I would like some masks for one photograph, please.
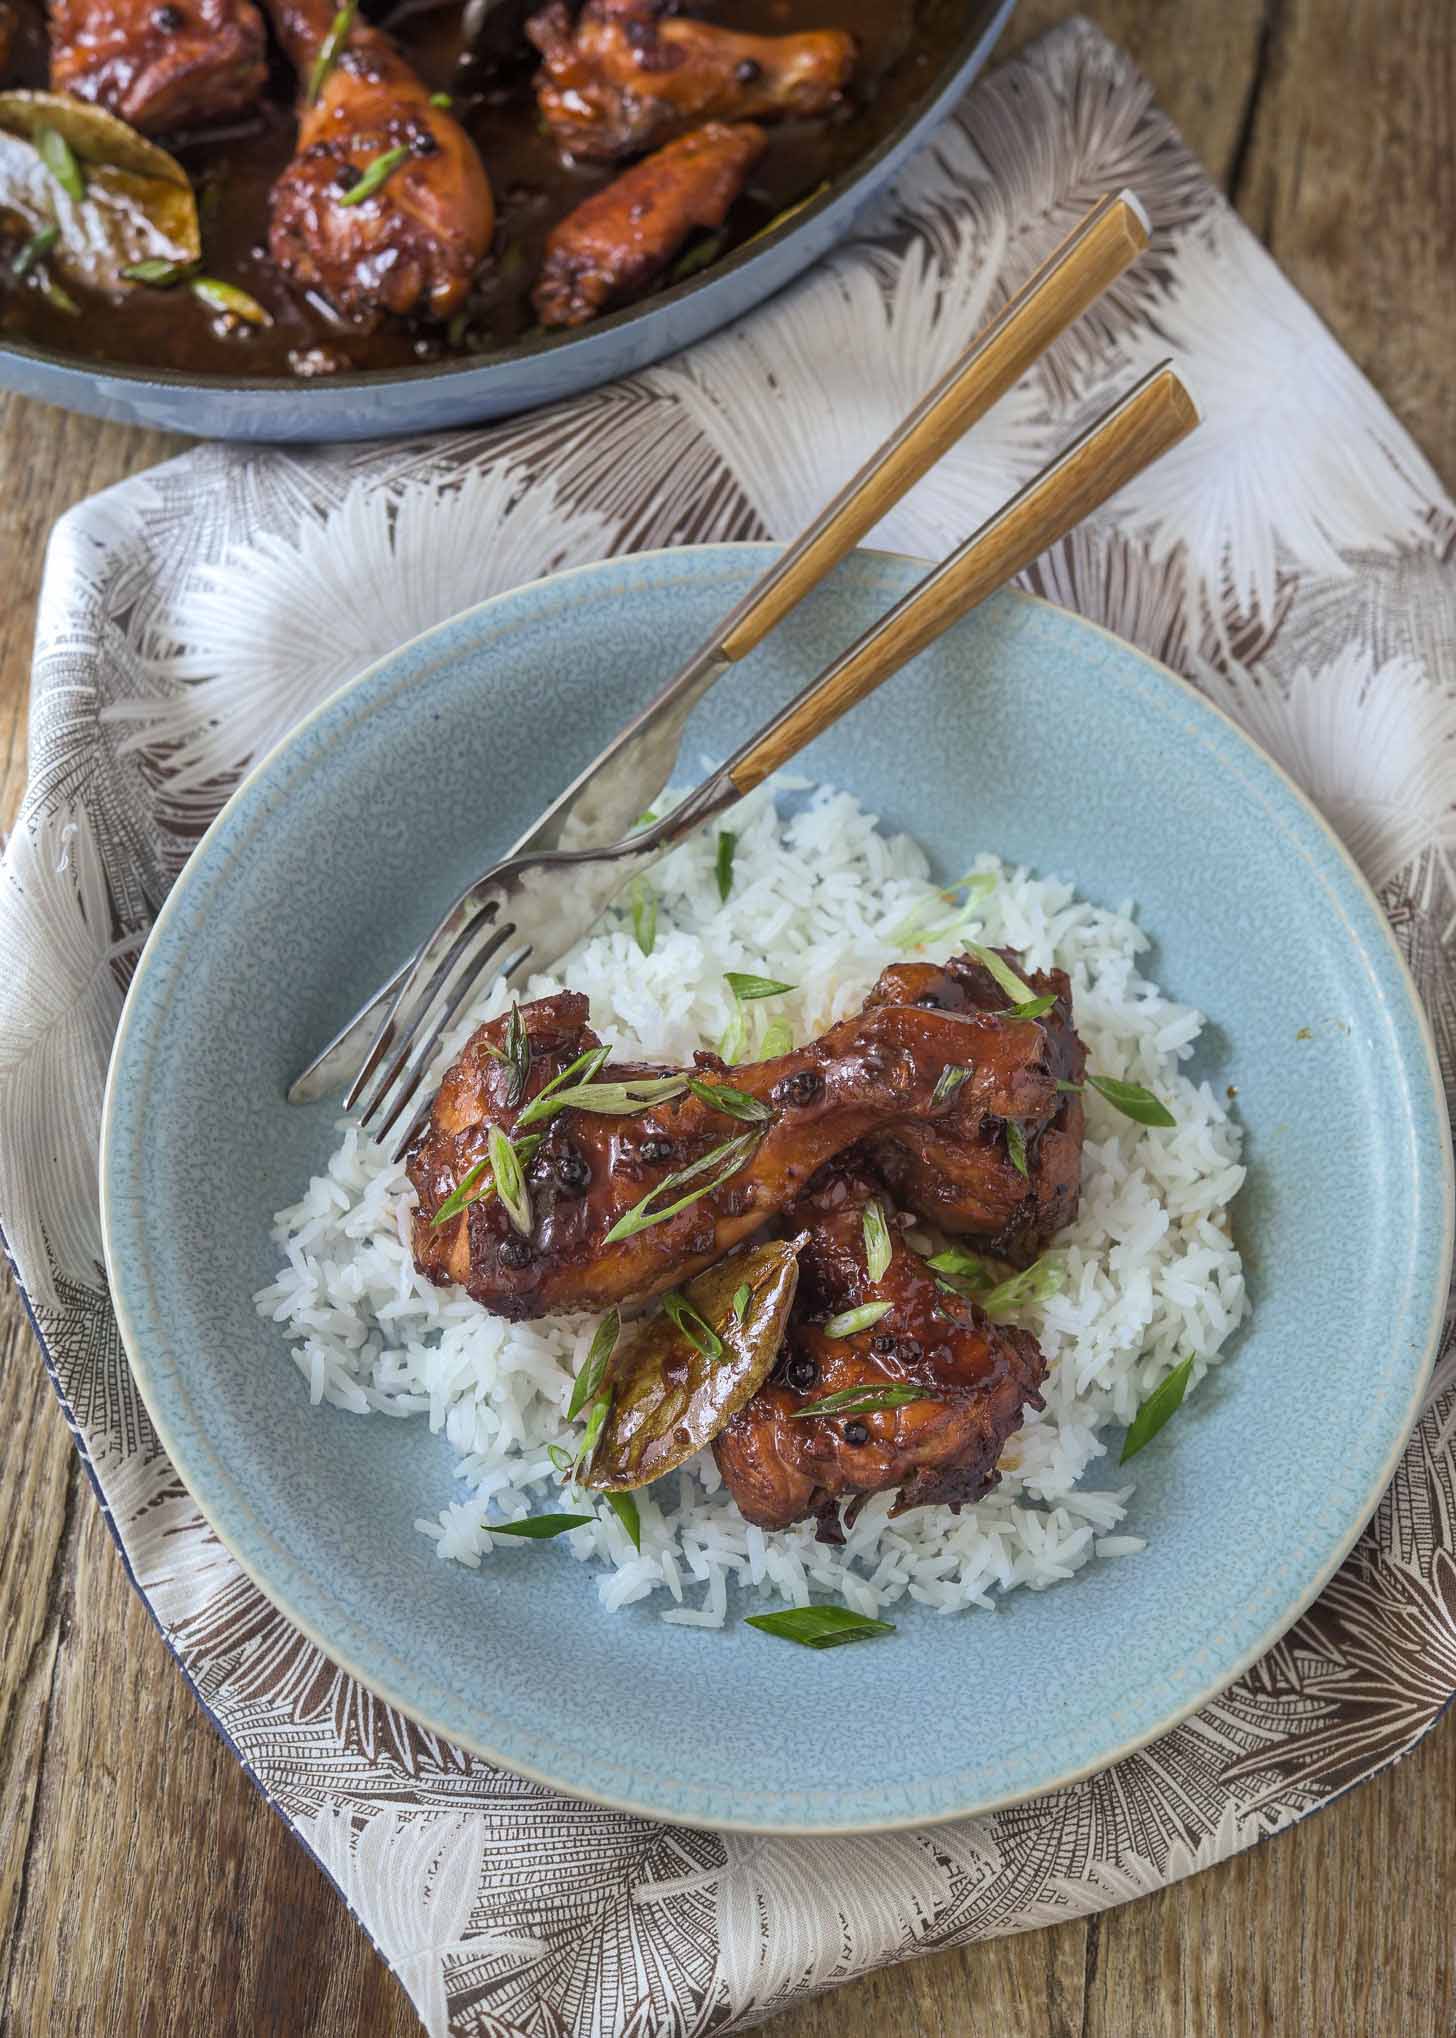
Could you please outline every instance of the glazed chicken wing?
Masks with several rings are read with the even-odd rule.
[[[265,81],[265,31],[253,0],[80,0],[50,0],[51,88],[94,103],[147,133],[206,124],[244,112],[257,100]]]
[[[345,318],[367,330],[387,314],[447,318],[461,305],[492,237],[495,213],[490,187],[475,146],[448,110],[431,104],[428,90],[385,34],[355,25],[324,80],[316,103],[302,105],[297,152],[271,193],[269,245],[273,260],[303,288],[316,293]],[[269,0],[270,11],[305,91],[334,16],[333,0]],[[382,181],[355,200],[348,196],[379,171],[388,168]]]
[[[638,154],[707,121],[752,121],[824,114],[840,101],[855,66],[855,39],[836,30],[771,37],[743,35],[696,20],[664,18],[665,0],[587,0],[574,24],[564,0],[554,0],[526,26],[543,59],[537,83],[538,102],[547,125],[565,152],[581,158],[612,159]]]
[[[893,1515],[924,1505],[971,1504],[994,1485],[1004,1444],[1021,1425],[1025,1406],[1040,1407],[1045,1360],[1033,1336],[993,1324],[974,1304],[944,1291],[921,1259],[893,1234],[889,1266],[877,1282],[867,1269],[863,1211],[878,1186],[860,1172],[834,1166],[785,1213],[784,1224],[807,1230],[799,1252],[800,1281],[789,1333],[774,1374],[720,1432],[712,1446],[726,1485],[747,1521],[774,1530],[813,1515],[821,1541],[840,1541],[839,1504],[851,1496],[848,1523],[870,1495],[899,1488]],[[895,1407],[805,1416],[804,1409],[832,1395],[858,1388],[871,1397],[889,1387],[922,1389],[925,1396]],[[827,1336],[824,1321],[863,1304],[889,1302],[890,1308],[876,1323],[849,1336]]]
[[[1055,1233],[1075,1218],[1079,1197],[1084,1118],[1081,1096],[1056,1086],[1082,1082],[1086,1052],[1072,1025],[1070,984],[1057,969],[1023,978],[1037,996],[1054,995],[1057,1003],[1040,1020],[1010,1023],[1038,1031],[1044,1052],[1036,1080],[1006,1115],[984,1111],[969,1084],[953,1100],[949,1111],[933,1121],[902,1123],[870,1139],[867,1159],[898,1201],[949,1235],[978,1238],[996,1256],[1025,1266]],[[865,1009],[902,1005],[961,1014],[1004,1012],[1009,999],[986,967],[972,956],[960,956],[941,964],[899,963],[881,973]],[[1020,1131],[1025,1172],[1016,1164],[1007,1119]],[[1021,971],[1020,958],[1004,950],[1001,959]]]
[[[689,1093],[621,1117],[568,1108],[532,1129],[545,1135],[525,1161],[531,1228],[523,1236],[494,1193],[436,1225],[435,1215],[485,1155],[490,1125],[512,1134],[520,1108],[573,1058],[596,1043],[581,996],[568,991],[521,1008],[531,1053],[528,1081],[513,1107],[504,1017],[479,1028],[445,1078],[428,1120],[411,1151],[407,1170],[419,1197],[412,1238],[417,1266],[431,1280],[458,1283],[491,1311],[513,1318],[604,1307],[657,1294],[712,1264],[800,1193],[824,1161],[892,1122],[941,1116],[949,1108],[941,1078],[950,1066],[972,1071],[956,1093],[983,1115],[1050,1112],[1053,1092],[1038,1024],[889,1004],[842,1021],[819,1039],[781,1057],[728,1070],[712,1056],[698,1055],[698,1073],[709,1083],[724,1081],[767,1112],[747,1122]],[[600,1071],[601,1082],[658,1076],[663,1071],[617,1066]],[[681,1200],[685,1206],[661,1221],[640,1220]],[[607,1236],[636,1210],[630,1236]]]
[[[720,227],[766,143],[763,131],[755,125],[710,123],[665,145],[578,205],[551,232],[533,301],[540,320],[546,327],[584,324],[600,312],[637,296],[658,277],[693,230]]]

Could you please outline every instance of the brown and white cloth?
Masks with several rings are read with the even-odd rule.
[[[115,488],[67,514],[50,544],[36,651],[29,788],[0,878],[0,1216],[66,1412],[130,1569],[197,1693],[270,1801],[332,1876],[436,2034],[698,2034],[750,2023],[795,1997],[917,1953],[1067,1918],[1153,1890],[1269,1836],[1411,1749],[1456,1691],[1456,1355],[1447,1343],[1426,1415],[1370,1528],[1319,1603],[1230,1692],[1154,1745],[1091,1781],[996,1815],[922,1833],[807,1842],[686,1832],[555,1796],[421,1732],[337,1671],[260,1596],[216,1542],[161,1451],[130,1376],[104,1288],[94,1186],[99,1111],[109,1046],[131,965],[167,887],[241,770],[322,696],[390,648],[470,603],[561,566],[638,547],[793,535],[1100,193],[1129,184],[1151,211],[1154,243],[1135,269],[883,524],[877,543],[939,557],[1146,366],[1174,354],[1206,412],[1205,427],[1033,570],[1027,581],[1183,671],[1249,728],[1321,804],[1376,886],[1431,1012],[1448,1085],[1456,1070],[1456,514],[1415,446],[1192,160],[1129,62],[1078,21],[981,82],[850,245],[742,324],[641,376],[521,420],[451,437],[304,454],[204,447]]]

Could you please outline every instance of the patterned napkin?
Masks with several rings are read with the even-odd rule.
[[[1103,623],[1181,670],[1247,726],[1325,808],[1377,888],[1432,1014],[1448,1083],[1456,1066],[1456,769],[1456,511],[1416,448],[1190,158],[1129,63],[1080,21],[979,84],[852,245],[743,324],[642,376],[521,421],[450,438],[303,455],[202,448],[95,498],[61,520],[48,559],[35,668],[30,788],[0,884],[0,1214],[69,1420],[131,1569],[190,1681],[272,1803],[329,1872],[436,2034],[717,2033],[880,1963],[1109,1906],[1237,1853],[1406,1753],[1456,1690],[1456,1352],[1442,1358],[1426,1416],[1374,1521],[1321,1601],[1230,1692],[1153,1746],[1091,1781],[1014,1809],[931,1832],[825,1841],[758,1839],[673,1829],[557,1797],[435,1740],[344,1677],[269,1606],[212,1537],[163,1454],[132,1384],[104,1288],[94,1188],[99,1100],[124,984],[160,898],[242,768],[326,693],[391,647],[468,604],[552,569],[634,547],[793,534],[1100,192],[1131,184],[1157,227],[1149,255],[881,527],[879,543],[938,557],[1148,364],[1175,354],[1207,411],[1203,429],[1028,575],[1026,585]]]

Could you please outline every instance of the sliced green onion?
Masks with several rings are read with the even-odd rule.
[[[975,904],[995,888],[997,881],[992,873],[971,873],[919,903],[886,937],[894,946],[921,947],[932,940],[956,933],[973,917]],[[957,909],[953,918],[938,925],[930,925],[929,916],[943,904],[955,905],[955,893],[964,891],[966,898]]]
[[[258,301],[237,286],[209,277],[194,277],[189,286],[193,294],[212,310],[232,316],[250,325],[265,327],[273,325],[272,317]]]
[[[630,907],[634,936],[638,946],[644,956],[650,956],[654,950],[658,907],[656,896],[648,891],[644,879],[634,879],[629,891]]]
[[[832,1339],[846,1339],[880,1321],[893,1307],[892,1301],[882,1300],[861,1305],[832,1316],[821,1327],[823,1335]]]
[[[56,128],[46,125],[35,130],[35,147],[48,172],[75,203],[80,204],[85,199],[86,185],[85,174],[68,141]]]
[[[715,872],[720,901],[725,904],[732,891],[734,858],[738,836],[730,831],[720,831],[717,837]]]
[[[488,1157],[478,1161],[469,1169],[452,1194],[440,1207],[432,1220],[432,1229],[437,1229],[471,1204],[485,1200],[497,1191],[493,1175],[489,1174],[491,1164]],[[537,1134],[517,1139],[513,1143],[515,1153],[523,1166],[528,1163],[538,1149],[544,1136]],[[489,1176],[475,1194],[471,1193],[484,1174]]]
[[[1142,1086],[1088,1073],[1087,1083],[1117,1109],[1137,1123],[1155,1127],[1173,1127],[1176,1123],[1175,1118],[1155,1095]]]
[[[890,1265],[892,1256],[892,1241],[882,1208],[877,1200],[871,1200],[865,1207],[863,1214],[863,1227],[867,1269],[870,1279],[875,1282],[882,1280]]]
[[[453,104],[452,94],[445,91],[438,91],[430,94],[428,103],[434,108],[441,110],[449,110]]]
[[[990,1290],[997,1284],[998,1277],[994,1264],[981,1256],[968,1253],[959,1249],[948,1249],[928,1259],[927,1264],[930,1269],[953,1280],[968,1293],[975,1294]]]
[[[505,1098],[506,1108],[514,1108],[521,1103],[528,1083],[532,1055],[530,1042],[518,1002],[513,1000],[507,1036],[506,1059],[512,1072]]]
[[[719,1145],[686,1168],[674,1171],[620,1218],[604,1238],[603,1244],[618,1242],[670,1219],[703,1198],[714,1193],[740,1169],[757,1143],[756,1135],[748,1133]],[[659,1196],[696,1178],[721,1161],[725,1163],[719,1173],[704,1186],[692,1190],[667,1206],[656,1210],[649,1208]]]
[[[346,0],[334,16],[322,42],[310,74],[306,96],[308,105],[317,104],[324,84],[351,32],[357,11],[357,0]]]
[[[13,276],[20,279],[43,257],[55,246],[60,236],[60,228],[53,224],[39,230],[26,241],[13,258],[10,267]]]
[[[1025,1305],[1042,1301],[1061,1290],[1066,1276],[1060,1260],[1054,1255],[1043,1255],[1028,1268],[998,1283],[979,1297],[980,1304],[987,1315],[997,1320]]]
[[[582,1439],[573,1471],[578,1472],[589,1465],[611,1407],[613,1398],[612,1391],[608,1389],[600,1394],[590,1406]]]
[[[486,1527],[491,1535],[508,1535],[533,1540],[549,1539],[591,1522],[595,1517],[589,1515],[549,1513],[506,1524],[488,1523]]]
[[[1052,993],[1032,998],[1027,1002],[1011,1006],[1005,1013],[998,1015],[1021,1021],[1038,1019],[1053,1008],[1057,1001],[1057,993]]]
[[[572,1109],[612,1116],[632,1116],[681,1096],[688,1088],[688,1079],[680,1075],[661,1078],[632,1078],[619,1083],[584,1083],[553,1093],[544,1112],[533,1109],[541,1100],[540,1096],[517,1118],[518,1125]]]
[[[792,1031],[786,1022],[780,1020],[773,1022],[765,1029],[760,1042],[758,1058],[761,1062],[784,1056],[791,1051],[794,1045]]]
[[[1001,989],[1018,1005],[1035,1002],[1037,994],[991,948],[971,942],[967,948],[986,969]]]
[[[1013,1165],[1022,1176],[1029,1180],[1029,1170],[1025,1136],[1021,1125],[1012,1119],[1006,1122],[1006,1138],[1009,1155]]]
[[[718,1044],[718,1054],[725,1063],[733,1064],[745,1059],[747,1044],[747,1027],[742,1007],[735,1001],[728,1024]]]
[[[523,1236],[529,1236],[532,1228],[532,1214],[530,1198],[519,1156],[511,1141],[497,1125],[490,1125],[487,1136],[488,1154],[496,1192],[514,1228]]]
[[[942,1071],[931,1096],[931,1107],[935,1108],[947,1100],[971,1075],[971,1069],[948,1064]]]
[[[337,195],[337,203],[347,207],[357,206],[374,195],[409,156],[410,150],[406,145],[397,145],[374,158],[354,185]]]
[[[1141,1406],[1127,1432],[1119,1460],[1120,1464],[1125,1463],[1151,1442],[1181,1405],[1185,1397],[1194,1361],[1192,1355],[1168,1375]]]
[[[860,1615],[839,1604],[820,1604],[804,1607],[785,1608],[765,1614],[746,1616],[746,1624],[762,1632],[814,1649],[826,1649],[895,1632],[893,1624]]]
[[[683,1336],[706,1358],[716,1361],[722,1357],[723,1341],[680,1290],[670,1290],[662,1298],[663,1308]]]
[[[755,1123],[769,1121],[773,1116],[772,1107],[761,1100],[730,1086],[710,1083],[700,1078],[687,1078],[687,1089],[705,1106],[742,1122]]]
[[[744,1282],[736,1289],[732,1299],[731,1309],[735,1321],[741,1322],[751,1297],[751,1288],[749,1283]]]
[[[634,1494],[629,1491],[607,1491],[603,1496],[611,1510],[623,1527],[636,1549],[640,1552],[641,1544],[640,1515]]]
[[[809,1405],[791,1412],[791,1419],[835,1415],[858,1415],[887,1411],[935,1397],[931,1389],[910,1383],[889,1383],[883,1386],[865,1385],[843,1389]]]
[[[734,972],[726,972],[725,979],[737,1000],[744,1002],[776,996],[793,991],[796,987],[786,983],[753,974]]]
[[[191,278],[196,273],[197,263],[176,262],[160,258],[153,258],[122,267],[120,274],[126,280],[158,288],[166,288]]]
[[[620,1312],[613,1307],[602,1319],[594,1336],[583,1366],[575,1381],[567,1412],[567,1420],[574,1420],[599,1391],[606,1366],[617,1343],[620,1331]]]
[[[542,1086],[536,1097],[526,1104],[516,1120],[517,1129],[552,1115],[563,1106],[550,1100],[559,1098],[563,1087],[572,1084],[574,1079],[582,1085],[589,1083],[610,1058],[611,1046],[601,1045],[580,1055]]]
[[[547,1446],[547,1455],[556,1471],[564,1477],[569,1477],[573,1471],[575,1462],[572,1453],[560,1444],[553,1443]]]
[[[54,308],[72,316],[80,316],[80,306],[60,284],[50,277],[42,277],[39,286],[43,297]]]

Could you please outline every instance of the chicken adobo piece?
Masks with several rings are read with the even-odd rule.
[[[894,1515],[925,1505],[971,1504],[993,1486],[1004,1445],[1021,1425],[1025,1406],[1040,1407],[1044,1357],[1030,1333],[993,1324],[975,1304],[942,1286],[918,1255],[890,1231],[888,1264],[876,1279],[868,1268],[864,1209],[884,1191],[860,1168],[835,1165],[824,1171],[784,1215],[785,1228],[801,1228],[798,1292],[776,1372],[728,1422],[713,1442],[717,1463],[739,1509],[750,1523],[776,1530],[813,1515],[821,1541],[839,1541],[868,1496],[898,1488]],[[861,1329],[840,1328],[837,1318],[887,1304]]]
[[[1035,997],[1056,999],[1041,1020],[1044,1060],[1006,1117],[1015,1121],[1021,1135],[1020,1166],[1003,1122],[980,1107],[973,1089],[957,1096],[943,1119],[895,1126],[869,1143],[873,1168],[900,1204],[951,1236],[975,1238],[988,1253],[1024,1266],[1076,1215],[1084,1125],[1081,1091],[1086,1052],[1072,1025],[1070,984],[1063,971],[1053,970],[1024,978]],[[1006,1007],[1007,994],[982,961],[963,955],[941,964],[895,964],[883,972],[870,994],[866,1009],[903,1004],[960,1014],[992,1014]],[[1014,967],[1018,959],[1006,950],[1000,960]]]
[[[542,118],[561,147],[577,158],[614,160],[641,153],[708,121],[759,121],[824,115],[840,103],[855,67],[856,45],[852,35],[832,30],[775,36],[745,35],[704,21],[672,17],[666,0],[587,0],[574,21],[565,0],[554,0],[527,24],[527,33],[543,57],[536,88]]]
[[[299,76],[302,91],[297,152],[270,194],[269,248],[274,261],[303,288],[319,293],[341,316],[367,328],[384,316],[417,313],[447,319],[462,303],[491,240],[495,213],[490,186],[475,146],[447,108],[439,106],[387,36],[367,26],[354,26],[336,53],[325,52],[336,19],[332,0],[268,0],[276,30]]]
[[[95,103],[148,135],[228,119],[247,111],[257,101],[267,77],[264,21],[250,0],[97,0],[49,0],[50,80],[53,90]]]
[[[416,1267],[439,1284],[457,1283],[493,1312],[512,1318],[642,1304],[670,1289],[674,1319],[718,1288],[699,1279],[733,1252],[769,1238],[798,1265],[769,1349],[753,1353],[752,1397],[723,1395],[719,1433],[683,1434],[682,1449],[713,1441],[724,1478],[748,1520],[772,1528],[814,1515],[825,1538],[837,1538],[840,1503],[897,1489],[896,1509],[969,1503],[993,1483],[1003,1447],[1037,1397],[1045,1363],[1031,1335],[998,1324],[903,1241],[913,1212],[949,1236],[973,1238],[999,1259],[1024,1262],[1076,1213],[1084,1052],[1073,1028],[1069,982],[1058,971],[1026,980],[1031,1016],[1019,1016],[983,960],[889,968],[862,1009],[789,1054],[731,1068],[701,1052],[692,1071],[609,1063],[580,994],[565,990],[482,1025],[449,1070],[408,1158]],[[635,1341],[625,1366],[643,1436],[655,1436],[687,1388],[653,1368],[693,1369],[724,1346],[725,1322]],[[872,1204],[882,1249],[871,1263],[866,1213]]]
[[[766,143],[758,125],[710,123],[666,144],[587,199],[551,231],[533,302],[544,326],[580,326],[604,310],[636,297],[663,271],[694,230],[720,228]]]

